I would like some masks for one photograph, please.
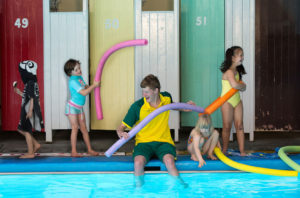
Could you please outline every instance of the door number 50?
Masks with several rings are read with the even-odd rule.
[[[27,18],[21,18],[23,19],[17,18],[14,24],[14,26],[16,26],[18,28],[27,28],[29,24],[29,22]]]

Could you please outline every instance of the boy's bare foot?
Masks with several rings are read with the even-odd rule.
[[[95,150],[92,150],[88,151],[88,154],[92,156],[99,156],[99,152],[93,151]]]
[[[23,155],[22,155],[18,158],[25,159],[34,158],[35,156],[35,154],[25,154]]]
[[[34,153],[35,153],[40,149],[41,145],[40,144],[36,144],[35,146],[34,144]]]
[[[76,152],[72,152],[71,155],[71,157],[82,157],[82,154],[80,154]]]
[[[209,154],[211,155],[206,156],[212,160],[217,160],[217,159],[213,154]]]
[[[248,155],[244,152],[240,152],[240,156],[246,156]]]

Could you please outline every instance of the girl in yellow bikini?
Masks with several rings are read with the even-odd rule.
[[[191,132],[188,140],[188,144],[187,147],[188,151],[191,155],[191,159],[195,161],[198,161],[199,163],[198,167],[202,168],[202,166],[207,163],[203,160],[202,154],[207,154],[207,157],[213,160],[214,160],[218,159],[213,155],[213,150],[217,145],[220,149],[221,147],[219,141],[219,134],[217,130],[216,131],[212,125],[212,124],[210,115],[206,114],[200,116],[195,127]]]
[[[230,134],[231,128],[233,121],[236,129],[238,143],[241,157],[246,155],[244,148],[244,139],[243,116],[243,106],[242,102],[240,98],[240,93],[238,92],[229,99],[229,100],[224,103],[221,108],[223,121],[222,139],[223,143],[223,153],[227,152]],[[244,58],[243,49],[238,46],[234,46],[226,50],[225,59],[220,68],[221,72],[223,73],[222,78],[222,96],[228,92],[232,88],[238,89],[240,91],[246,91],[246,85],[241,81],[242,75],[246,74],[245,70],[242,64]]]

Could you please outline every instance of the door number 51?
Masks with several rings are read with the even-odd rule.
[[[14,24],[14,26],[16,26],[18,28],[27,28],[29,24],[29,22],[27,18],[21,18],[23,19],[17,18]]]

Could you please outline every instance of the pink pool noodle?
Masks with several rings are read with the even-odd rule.
[[[111,54],[120,49],[123,48],[132,46],[147,45],[148,41],[145,39],[137,39],[135,40],[131,40],[122,42],[115,45],[105,52],[100,61],[98,65],[98,66],[95,77],[95,81],[101,81],[101,77],[103,68],[106,61]],[[96,87],[98,88],[95,88],[95,101],[97,118],[98,120],[102,120],[103,118],[102,106],[101,102],[100,91],[100,87]]]
[[[106,156],[109,157],[124,144],[128,141],[133,137],[142,129],[154,118],[161,113],[168,110],[181,109],[186,109],[195,111],[199,113],[203,113],[204,111],[205,110],[201,107],[192,105],[185,103],[174,103],[166,105],[165,105],[157,109],[151,113],[137,125],[128,133],[129,137],[128,139],[121,138],[110,147],[105,153]]]

